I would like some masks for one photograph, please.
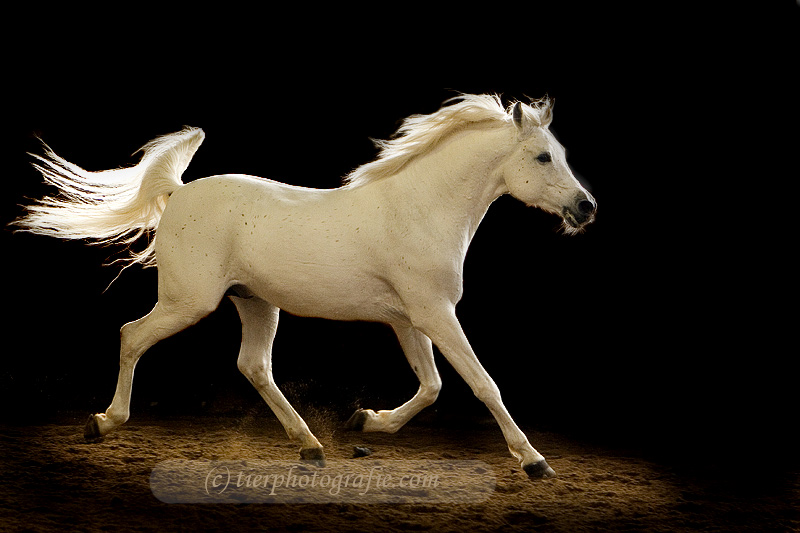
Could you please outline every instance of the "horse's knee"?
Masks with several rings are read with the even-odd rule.
[[[495,383],[492,380],[480,383],[473,387],[473,392],[475,396],[485,404],[490,406],[501,401],[501,397],[499,389]]]
[[[241,358],[237,362],[237,367],[242,374],[249,379],[255,374],[258,373],[258,366],[249,361]]]
[[[436,401],[441,390],[442,384],[441,380],[437,378],[434,382],[421,385],[419,392],[420,401],[423,402],[426,406],[430,406]]]
[[[266,386],[268,387],[274,385],[274,383],[263,361],[255,361],[251,359],[240,357],[237,362],[237,366],[240,372],[253,384]]]

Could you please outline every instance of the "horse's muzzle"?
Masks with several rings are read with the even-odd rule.
[[[576,200],[572,206],[565,206],[562,211],[562,216],[565,222],[573,228],[578,229],[587,224],[593,221],[597,206],[593,198],[581,194]]]

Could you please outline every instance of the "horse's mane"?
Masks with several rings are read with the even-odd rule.
[[[496,95],[480,95],[462,94],[445,102],[439,110],[429,115],[413,115],[405,119],[400,127],[390,140],[374,140],[375,145],[380,149],[377,159],[353,170],[344,180],[345,186],[354,187],[394,175],[413,159],[430,151],[456,130],[477,125],[494,127],[510,123],[512,119],[510,110],[503,107],[500,97]],[[547,126],[550,121],[551,100],[546,97],[521,106],[527,124],[531,126]]]

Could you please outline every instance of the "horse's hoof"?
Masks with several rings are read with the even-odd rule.
[[[326,465],[324,453],[322,448],[305,448],[300,450],[301,461],[309,463],[320,468]]]
[[[88,420],[84,428],[84,438],[86,442],[99,442],[102,438],[102,437],[96,415],[90,415]]]
[[[535,463],[531,463],[523,466],[523,469],[531,479],[553,478],[557,476],[555,471],[550,467],[546,461],[543,459]]]
[[[372,450],[366,447],[361,447],[355,446],[354,449],[353,454],[353,458],[367,457],[368,456],[373,454]]]
[[[362,409],[358,409],[347,421],[344,426],[345,429],[351,431],[363,431],[364,426],[368,418],[366,410]]]

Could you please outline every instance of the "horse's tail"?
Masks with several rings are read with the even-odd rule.
[[[146,233],[151,238],[147,248],[139,252],[128,249],[128,256],[119,260],[131,265],[137,263],[147,266],[155,266],[155,231],[165,209],[169,195],[183,185],[181,176],[204,138],[202,129],[185,127],[182,131],[156,138],[137,151],[143,152],[140,163],[132,167],[95,172],[87,171],[57,155],[45,144],[45,156],[30,154],[38,161],[32,165],[43,175],[45,181],[59,188],[58,196],[47,197],[27,207],[27,214],[14,222],[22,231],[68,239],[88,239],[98,244],[121,243],[129,245]]]

